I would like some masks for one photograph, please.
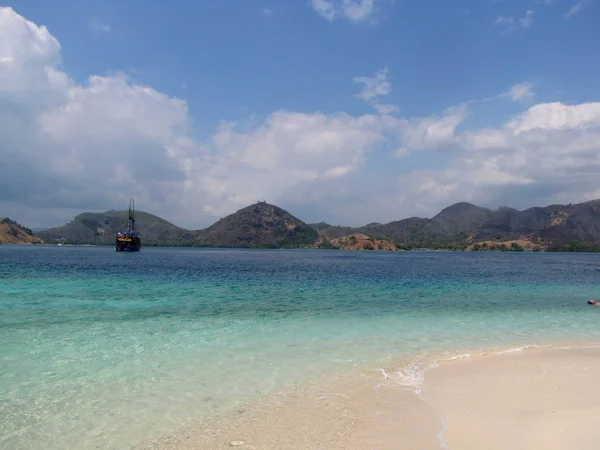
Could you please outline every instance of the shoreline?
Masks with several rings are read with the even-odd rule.
[[[448,448],[467,449],[554,449],[575,448],[583,450],[597,448],[600,431],[589,422],[600,415],[600,395],[594,387],[600,374],[600,347],[596,345],[577,347],[530,348],[520,352],[507,352],[484,357],[457,361],[453,364],[443,364],[431,371],[423,386],[423,397],[443,416],[446,427],[442,436]]]
[[[270,394],[176,432],[133,446],[137,450],[185,450],[210,448],[285,449],[315,448],[342,449],[376,448],[413,449],[482,448],[482,436],[461,410],[464,400],[471,397],[469,389],[478,389],[478,397],[487,401],[485,405],[478,403],[471,406],[471,415],[478,418],[477,424],[492,434],[500,419],[491,405],[507,396],[502,387],[511,386],[514,411],[506,412],[502,423],[510,424],[513,434],[504,432],[497,437],[496,446],[486,442],[485,448],[537,448],[527,445],[521,429],[511,418],[523,408],[532,410],[547,393],[544,389],[530,389],[531,380],[539,378],[538,367],[545,366],[545,375],[553,365],[575,368],[586,366],[587,382],[600,377],[600,344],[563,342],[552,344],[533,345],[450,354],[431,355],[406,360],[395,368],[359,367],[347,375],[324,376],[305,384],[297,384],[288,389]],[[569,399],[571,394],[566,372],[546,380],[548,386],[558,383],[563,385],[562,403],[555,408],[556,417],[570,418],[572,407]],[[596,439],[599,435],[587,433],[587,420],[578,425],[576,421],[566,419],[570,428],[562,434],[570,439],[576,434],[583,449],[587,448],[585,439]],[[552,421],[541,413],[544,418],[534,422],[537,432],[527,439],[540,439],[547,427],[544,420]],[[514,377],[514,367],[520,368],[519,377],[524,386],[509,383]],[[588,414],[600,414],[600,393],[596,405]],[[485,391],[490,375],[494,381],[491,392]],[[584,389],[586,385],[576,384],[572,389]]]

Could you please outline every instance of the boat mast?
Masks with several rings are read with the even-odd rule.
[[[135,202],[133,198],[130,198],[129,212],[128,227],[128,231],[133,232],[135,232],[135,221],[134,212]]]

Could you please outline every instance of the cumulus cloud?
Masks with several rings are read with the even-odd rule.
[[[565,105],[560,103],[534,105],[517,117],[498,127],[470,130],[459,133],[452,132],[464,115],[451,115],[443,134],[442,148],[453,148],[456,153],[449,167],[437,170],[421,170],[402,177],[405,192],[425,202],[433,210],[460,199],[483,204],[506,204],[521,207],[562,201],[566,202],[592,198],[597,190],[595,182],[600,172],[600,103],[588,103],[576,105]],[[407,149],[422,149],[426,143],[431,119],[425,119],[408,130],[418,138],[408,142]]]
[[[133,194],[145,209],[169,215],[185,212],[183,220],[188,226],[193,222],[210,223],[216,215],[228,213],[251,202],[268,197],[270,201],[283,201],[287,193],[306,183],[318,183],[343,177],[355,170],[376,143],[382,141],[393,125],[388,119],[369,115],[354,117],[343,113],[332,115],[276,111],[255,128],[247,124],[224,124],[215,133],[211,142],[199,143],[190,136],[190,118],[186,102],[163,94],[149,87],[132,84],[125,75],[93,76],[83,85],[76,83],[57,67],[60,62],[60,45],[45,27],[30,22],[8,7],[0,10],[0,56],[3,62],[0,72],[0,96],[6,100],[0,106],[0,129],[3,145],[0,149],[0,204],[6,208],[11,203],[65,210],[106,209],[123,204]]]
[[[322,17],[330,21],[332,21],[338,18],[343,18],[355,23],[363,22],[373,17],[375,10],[375,0],[312,0],[312,8]]]
[[[359,115],[275,111],[258,123],[252,121],[236,123],[223,122],[208,141],[199,142],[193,135],[187,103],[149,87],[134,84],[124,75],[94,76],[79,84],[60,69],[60,44],[45,27],[30,22],[9,8],[0,8],[0,201],[0,216],[11,216],[32,227],[61,224],[85,210],[105,210],[127,204],[130,194],[136,197],[139,208],[162,215],[183,226],[201,227],[252,202],[263,199],[280,204],[306,219],[355,224],[398,219],[411,215],[430,215],[450,203],[467,200],[485,205],[506,204],[518,207],[560,201],[573,201],[598,195],[597,178],[600,171],[600,103],[538,103],[497,126],[469,129],[472,103],[451,107],[439,114],[416,118],[402,118],[384,114]],[[372,103],[391,90],[385,69],[370,77],[362,77],[362,98]],[[515,84],[505,95],[516,100],[528,98],[532,88]],[[398,163],[397,170],[384,176],[372,167]]]
[[[286,111],[279,111],[270,115],[264,123],[254,128],[225,123],[214,137],[214,147],[217,153],[208,160],[196,161],[198,173],[202,173],[202,179],[198,180],[202,191],[211,193],[211,210],[231,211],[231,205],[243,206],[267,196],[273,201],[283,201],[304,185],[320,186],[328,180],[342,177],[359,168],[370,149],[384,138],[385,134],[394,128],[395,123],[372,115],[354,117],[344,113],[332,115],[317,113],[309,114]]]
[[[463,105],[456,107],[449,108],[440,116],[431,116],[423,118],[403,119],[399,121],[403,146],[396,152],[403,155],[407,152],[411,152],[417,150],[432,150],[437,151],[451,148],[455,145],[456,132],[456,128],[466,117],[468,113],[467,107]]]

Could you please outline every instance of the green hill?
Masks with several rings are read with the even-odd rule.
[[[63,226],[42,231],[37,234],[49,243],[90,244],[102,245],[115,243],[116,232],[122,231],[127,228],[128,211],[118,211],[113,210],[102,213],[84,213],[77,216],[69,223]],[[136,227],[142,237],[142,245],[191,245],[197,237],[198,233],[178,227],[160,217],[144,212],[136,212]]]

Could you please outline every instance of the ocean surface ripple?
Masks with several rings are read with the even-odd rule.
[[[424,354],[560,342],[599,342],[600,309],[586,306],[587,299],[600,296],[600,254],[394,252],[293,251],[144,248],[140,253],[118,254],[108,247],[5,246],[0,246],[0,448],[127,448],[139,441],[168,432],[295,383],[329,373],[363,368],[370,370]]]

